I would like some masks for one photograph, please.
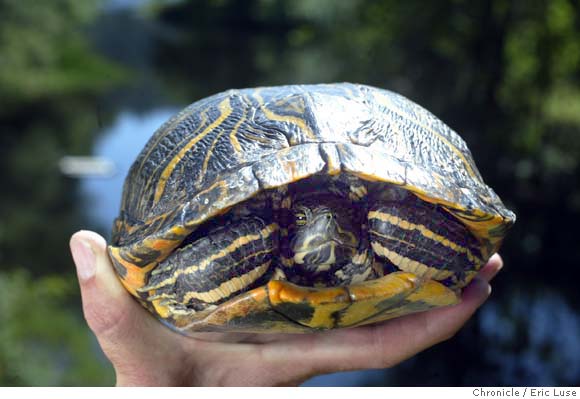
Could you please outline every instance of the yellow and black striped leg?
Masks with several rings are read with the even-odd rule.
[[[274,223],[269,224],[257,217],[248,217],[214,229],[203,237],[174,252],[151,273],[148,283],[141,291],[148,294],[156,310],[162,317],[167,317],[164,313],[184,316],[219,304],[240,293],[251,289],[263,283],[272,272],[271,265],[278,247],[278,225]]]
[[[451,288],[462,287],[475,275],[483,263],[477,240],[462,223],[455,219],[442,207],[411,198],[401,202],[385,203],[371,206],[368,216],[371,245],[375,254],[386,261],[386,267],[393,266],[400,270],[413,273],[419,277],[440,281]]]

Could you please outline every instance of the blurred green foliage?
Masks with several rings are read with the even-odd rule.
[[[36,274],[62,270],[67,267],[62,250],[62,245],[69,233],[79,222],[75,196],[63,194],[73,193],[76,183],[62,176],[58,169],[58,161],[65,154],[88,154],[98,123],[97,96],[122,78],[123,72],[110,64],[92,50],[85,34],[86,26],[97,14],[97,1],[60,0],[44,2],[25,0],[0,0],[0,131],[0,169],[3,173],[5,189],[0,198],[0,261],[4,268],[23,263]],[[42,265],[36,265],[38,251],[44,255]]]
[[[90,21],[96,17],[98,1],[55,0],[40,2],[25,0],[0,0],[0,43],[2,43],[2,56],[0,60],[0,95],[5,103],[0,111],[4,114],[11,111],[25,103],[33,103],[78,94],[89,94],[109,83],[111,79],[118,78],[118,71],[92,51],[83,30]]]
[[[8,273],[0,271],[0,386],[39,386],[110,385],[113,381],[112,369],[106,367],[104,357],[99,357],[96,343],[83,320],[78,317],[78,310],[66,305],[73,299],[77,300],[77,286],[71,283],[71,278],[53,275],[36,279],[32,279],[26,271],[21,269]]]
[[[85,32],[87,26],[97,15],[98,2],[69,0],[38,1],[24,0],[0,0],[0,168],[2,172],[3,186],[0,204],[0,385],[48,385],[111,384],[112,376],[104,361],[99,361],[96,347],[78,309],[78,293],[66,244],[71,233],[82,225],[82,215],[78,207],[78,198],[74,194],[77,183],[61,175],[58,168],[58,160],[65,154],[88,154],[97,127],[96,110],[98,95],[124,76],[124,72],[94,52]]]

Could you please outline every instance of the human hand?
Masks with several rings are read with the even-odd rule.
[[[163,325],[133,299],[120,283],[108,258],[105,239],[93,232],[81,231],[72,236],[70,243],[80,285],[85,318],[115,370],[118,386],[258,386],[297,385],[316,375],[334,372],[362,369],[391,367],[436,344],[451,338],[485,301],[491,292],[490,281],[504,265],[500,256],[495,254],[463,293],[462,302],[458,305],[405,316],[375,325],[310,334],[280,334],[200,333],[194,338],[179,335]]]

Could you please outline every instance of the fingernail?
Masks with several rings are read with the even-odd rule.
[[[73,238],[70,245],[73,259],[76,266],[78,275],[81,280],[87,280],[95,276],[96,270],[96,262],[95,255],[89,243],[83,239],[77,238]]]
[[[504,265],[503,262],[503,261],[499,254],[495,253],[497,254],[492,255],[492,256],[490,260],[498,263],[497,269],[498,271],[502,269]]]

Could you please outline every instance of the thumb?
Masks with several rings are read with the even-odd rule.
[[[155,374],[153,366],[161,364],[160,359],[167,361],[168,355],[177,353],[174,334],[155,320],[153,316],[135,301],[122,285],[114,270],[107,253],[105,240],[98,234],[88,231],[79,231],[71,237],[70,246],[73,259],[76,266],[81,292],[84,316],[89,326],[96,336],[105,354],[112,363],[116,371],[118,384],[160,384],[160,373]],[[171,363],[180,366],[180,362],[175,361]]]
[[[118,361],[128,360],[135,352],[131,353],[135,348],[136,343],[134,337],[136,332],[140,332],[142,339],[148,334],[142,332],[149,332],[153,335],[161,327],[150,314],[134,300],[121,284],[108,257],[105,240],[98,234],[88,231],[80,231],[71,236],[70,247],[73,259],[76,266],[82,299],[84,316],[89,326],[96,336],[104,352],[115,365]]]
[[[88,324],[99,339],[120,333],[123,329],[123,325],[129,315],[139,307],[122,286],[111,265],[106,250],[106,242],[100,235],[89,231],[81,231],[76,233],[71,237],[70,246],[73,259],[76,266],[81,292],[84,314]]]

